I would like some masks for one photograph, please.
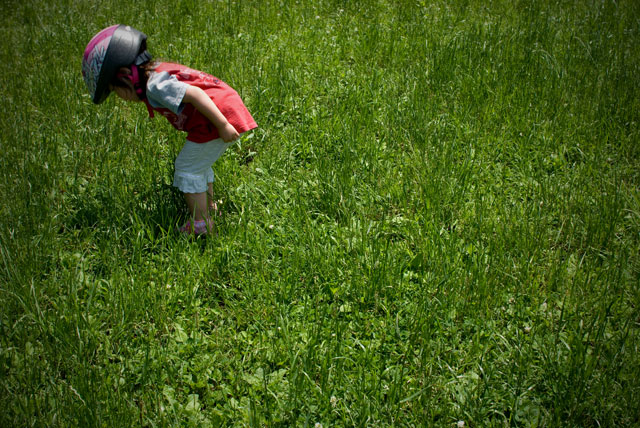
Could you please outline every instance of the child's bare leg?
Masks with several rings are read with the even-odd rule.
[[[196,221],[208,219],[209,217],[208,213],[207,196],[207,192],[200,193],[185,193],[185,199],[190,213]]]

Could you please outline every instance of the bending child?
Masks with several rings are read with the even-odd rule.
[[[183,191],[191,217],[180,229],[182,233],[201,235],[213,230],[213,221],[210,211],[218,211],[212,192],[214,177],[212,165],[233,141],[242,134],[258,126],[235,90],[222,81],[208,74],[179,64],[153,61],[146,48],[147,35],[126,25],[115,25],[104,29],[94,36],[85,49],[82,64],[82,74],[94,103],[101,104],[112,91],[125,101],[144,102],[152,119],[155,111],[162,115],[177,129],[187,133],[185,144],[176,159],[173,185]]]

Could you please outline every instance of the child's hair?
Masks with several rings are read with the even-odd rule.
[[[116,73],[110,83],[113,87],[114,86],[133,89],[133,85],[130,77],[131,73],[131,66],[126,67],[121,67]],[[149,77],[150,73],[156,65],[155,61],[151,61],[146,63],[139,66],[138,67],[140,71],[143,71],[140,76],[141,83],[145,84]]]
[[[127,67],[121,67],[115,74],[110,83],[111,86],[124,88],[135,91],[131,76],[132,74],[131,69],[133,64]],[[141,72],[139,76],[139,85],[143,90],[143,94],[146,87],[147,82],[151,73],[158,63],[152,60],[138,66],[138,70]]]

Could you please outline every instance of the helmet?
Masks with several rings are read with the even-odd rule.
[[[84,52],[82,64],[82,74],[94,103],[98,104],[103,102],[109,94],[109,84],[116,75],[119,68],[133,65],[140,65],[150,60],[151,57],[146,50],[146,43],[147,35],[129,26],[123,25],[114,25],[102,30],[91,39]]]

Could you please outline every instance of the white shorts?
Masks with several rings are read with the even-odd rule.
[[[207,191],[208,183],[214,182],[214,175],[211,166],[224,152],[232,143],[226,143],[221,139],[217,139],[206,143],[195,143],[187,140],[177,157],[175,163],[175,169],[173,185],[178,188],[184,193],[202,193]]]

